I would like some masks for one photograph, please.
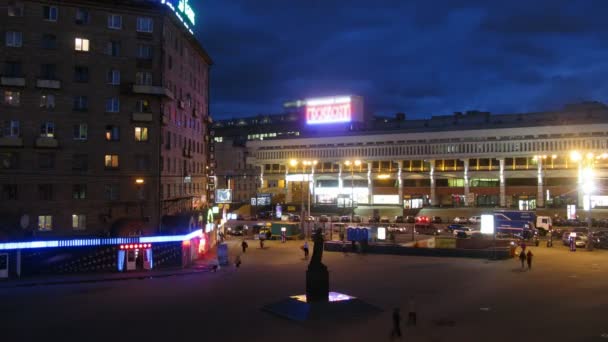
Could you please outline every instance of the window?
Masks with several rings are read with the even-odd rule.
[[[76,13],[75,19],[75,23],[80,25],[84,25],[89,23],[89,13],[88,9],[81,8],[77,8]]]
[[[88,109],[88,97],[86,96],[75,96],[73,100],[73,110],[78,111],[87,111]]]
[[[118,200],[119,198],[119,193],[120,189],[118,184],[106,184],[105,187],[105,192],[104,190],[106,200]]]
[[[19,17],[23,16],[24,8],[24,7],[23,3],[19,2],[11,1],[13,2],[9,2],[8,7],[8,13],[7,13],[9,17]]]
[[[138,100],[137,103],[136,108],[137,112],[144,113],[152,112],[151,111],[151,106],[149,101],[147,100]]]
[[[109,14],[108,17],[108,28],[113,29],[122,29],[122,17],[121,15]]]
[[[89,41],[88,39],[80,38],[75,38],[75,50],[78,51],[88,52],[89,50]]]
[[[43,49],[56,49],[57,45],[57,43],[56,36],[53,34],[44,34],[42,37],[42,41],[41,45]]]
[[[4,91],[4,102],[6,105],[13,106],[19,106],[20,104],[20,92],[16,91]]]
[[[119,98],[118,97],[114,97],[106,100],[106,112],[109,112],[114,113],[119,112],[120,108]]]
[[[149,33],[153,32],[153,22],[152,18],[148,17],[138,17],[137,20],[137,26],[136,28],[137,32],[144,32]]]
[[[51,94],[42,94],[40,100],[40,108],[52,109],[55,108],[55,96]]]
[[[9,77],[23,77],[22,68],[22,63],[20,62],[6,61],[4,67],[4,76]]]
[[[0,153],[0,169],[15,169],[19,168],[19,154],[16,152],[2,152],[4,153]]]
[[[55,136],[55,130],[54,123],[52,122],[45,122],[41,124],[40,137],[54,138]]]
[[[75,230],[85,230],[86,228],[86,215],[82,214],[72,214],[72,228]]]
[[[1,199],[4,200],[17,200],[18,196],[17,195],[17,185],[15,184],[4,184],[2,187],[2,194]]]
[[[21,47],[22,45],[22,32],[11,31],[7,31],[5,37],[5,45],[8,47]]]
[[[53,230],[52,229],[52,216],[50,215],[42,215],[38,216],[38,230],[43,231]]]
[[[137,47],[137,58],[144,59],[152,59],[153,55],[153,47],[150,45],[139,44]]]
[[[73,199],[81,200],[86,199],[87,191],[87,185],[85,184],[74,184],[73,187]]]
[[[105,136],[106,141],[118,141],[119,139],[119,126],[109,125],[107,127],[106,125]]]
[[[105,155],[104,158],[104,164],[106,169],[117,169],[119,166],[119,156],[117,155]]]
[[[111,41],[107,43],[106,49],[106,53],[111,56],[117,57],[120,56],[121,45],[120,42],[116,41]]]
[[[118,70],[112,69],[108,71],[107,76],[107,80],[108,84],[115,85],[119,85],[120,83],[120,71]]]
[[[38,185],[39,199],[42,200],[53,200],[53,185],[51,184],[40,184]]]
[[[0,121],[0,136],[5,137],[19,137],[20,135],[20,121],[16,120],[7,120],[3,121]]]
[[[43,18],[48,21],[57,21],[58,15],[58,8],[55,6],[43,6]]]
[[[76,140],[87,140],[88,136],[88,125],[85,123],[79,123],[81,124],[74,125],[73,128],[73,139]]]
[[[86,154],[73,154],[72,159],[72,170],[80,171],[84,171],[88,170],[88,155]]]
[[[136,75],[136,84],[139,85],[152,85],[152,74],[149,72],[137,72]]]
[[[77,82],[88,82],[89,80],[89,68],[85,66],[75,66],[74,71],[74,81]]]
[[[135,141],[141,142],[148,141],[148,128],[146,127],[135,127],[134,130],[135,137]]]
[[[41,64],[41,73],[40,77],[41,79],[50,80],[55,80],[56,78],[56,65],[54,64]]]
[[[150,168],[150,160],[149,156],[145,155],[136,155],[135,158],[135,167],[137,171],[148,171]]]

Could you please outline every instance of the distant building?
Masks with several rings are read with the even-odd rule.
[[[236,144],[246,147],[247,169],[257,168],[257,177],[246,178],[260,185],[255,192],[283,194],[287,203],[298,203],[309,194],[314,205],[350,207],[352,199],[358,207],[393,206],[406,209],[430,206],[457,206],[510,207],[522,209],[551,206],[563,207],[567,204],[578,204],[582,209],[586,177],[581,170],[592,170],[594,190],[589,194],[592,207],[607,206],[606,181],[608,174],[608,109],[603,103],[589,102],[568,106],[558,111],[493,115],[487,112],[471,111],[422,119],[408,119],[402,112],[391,117],[369,117],[362,120],[330,125],[307,124],[302,110],[276,115],[266,115],[237,119],[216,121],[213,125],[215,144]],[[219,167],[216,177],[221,180],[225,172]],[[223,154],[218,158],[231,158],[231,154]]]
[[[195,17],[189,6],[177,7],[178,1],[112,1],[108,0],[24,1],[2,0],[0,4],[0,31],[4,37],[0,52],[1,73],[0,92],[0,185],[1,189],[0,238],[18,238],[22,236],[135,234],[157,232],[162,216],[192,211],[203,207],[208,200],[207,172],[209,164],[208,102],[210,58],[191,32]]]

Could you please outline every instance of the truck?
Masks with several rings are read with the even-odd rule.
[[[520,234],[523,236],[532,236],[538,230],[544,236],[548,231],[552,229],[552,222],[551,217],[545,216],[537,216],[534,211],[504,210],[498,210],[494,212],[496,231],[500,233]]]

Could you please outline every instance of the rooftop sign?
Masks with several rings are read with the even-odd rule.
[[[307,99],[306,102],[306,120],[307,124],[318,124],[345,123],[355,121],[362,121],[363,117],[363,105],[362,98],[353,96],[342,96],[338,97],[331,97]]]
[[[176,15],[190,33],[193,34],[192,30],[196,24],[196,13],[193,9],[188,0],[160,0],[161,3],[169,7]]]

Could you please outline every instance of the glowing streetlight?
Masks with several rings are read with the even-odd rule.
[[[573,161],[580,161],[582,158],[581,154],[577,151],[572,151],[570,154],[570,159]]]

